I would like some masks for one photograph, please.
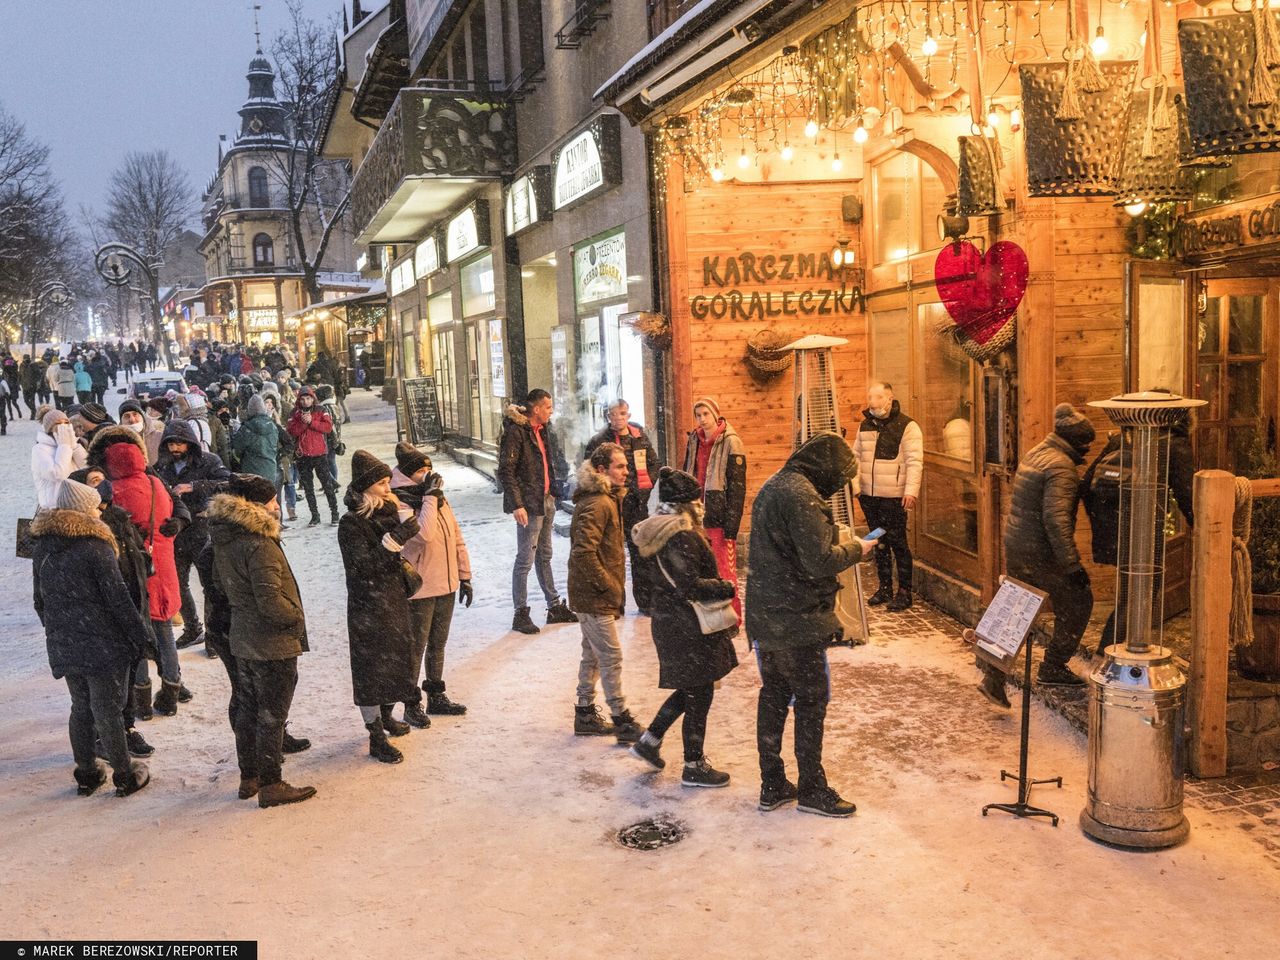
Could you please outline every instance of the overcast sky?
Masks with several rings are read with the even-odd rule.
[[[239,118],[236,112],[247,96],[246,68],[254,53],[253,0],[0,0],[0,102],[27,125],[28,132],[51,147],[51,165],[74,215],[81,202],[101,207],[109,175],[129,150],[167,149],[188,170],[197,198],[216,168],[219,132],[234,136]],[[259,0],[264,51],[288,18],[284,0]],[[302,0],[307,15],[321,21],[341,12],[345,0]],[[383,0],[366,0],[365,7],[379,10]]]

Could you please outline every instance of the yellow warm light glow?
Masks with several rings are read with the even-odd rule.
[[[780,154],[783,161],[790,162],[794,156],[794,151],[792,147],[788,142],[782,148]]]
[[[925,56],[930,57],[934,56],[938,50],[938,43],[931,35],[926,37],[922,44],[922,51]]]
[[[819,131],[818,123],[811,119],[806,124],[804,130],[806,136],[811,137],[816,137]]]

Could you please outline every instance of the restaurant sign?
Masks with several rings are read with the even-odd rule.
[[[576,302],[581,305],[627,296],[627,275],[625,233],[621,227],[610,233],[574,248],[573,257]]]
[[[702,267],[703,289],[709,291],[690,297],[690,314],[695,319],[761,320],[783,316],[821,316],[862,312],[864,305],[860,271],[846,270],[833,264],[830,252],[809,253],[804,252],[757,253],[748,251],[725,257],[704,256]],[[801,284],[802,289],[752,290],[753,284],[762,286],[775,283]]]
[[[1178,221],[1175,232],[1175,249],[1178,256],[1193,257],[1226,252],[1255,244],[1280,241],[1280,198],[1267,204],[1221,216],[1197,218],[1185,217]]]
[[[584,130],[563,146],[553,157],[553,205],[555,210],[564,209],[621,183],[621,138],[620,117],[616,114],[606,114],[598,117]]]
[[[478,249],[489,246],[491,242],[488,201],[482,199],[476,201],[448,222],[446,229],[446,246],[447,258],[450,263]]]
[[[514,236],[533,225],[550,220],[552,216],[551,193],[551,168],[544,165],[535,167],[528,173],[514,180],[504,193],[504,216],[507,236]]]

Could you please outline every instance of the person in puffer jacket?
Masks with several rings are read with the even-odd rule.
[[[879,587],[867,601],[869,605],[887,604],[887,609],[896,613],[912,606],[913,560],[907,537],[907,512],[914,509],[920,492],[923,468],[923,436],[918,424],[903,413],[890,385],[882,381],[870,384],[862,423],[852,445],[859,467],[854,489],[870,529],[883,528],[885,532],[875,555]],[[892,584],[895,563],[899,575],[896,595]]]

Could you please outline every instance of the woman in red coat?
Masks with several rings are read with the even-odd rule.
[[[154,700],[154,711],[167,716],[175,715],[182,688],[178,655],[170,620],[180,608],[180,594],[173,544],[174,538],[181,527],[181,521],[173,516],[173,500],[168,490],[158,478],[147,473],[143,453],[134,443],[118,443],[106,448],[105,455],[107,473],[112,485],[114,505],[127,512],[142,535],[154,567],[154,572],[148,579],[149,611],[155,637],[157,658],[162,685]],[[152,689],[146,660],[139,663],[134,680],[134,695],[139,719],[145,719]]]

